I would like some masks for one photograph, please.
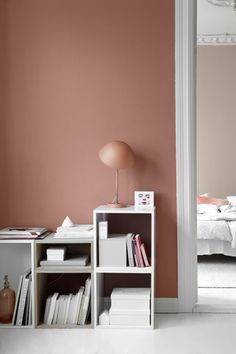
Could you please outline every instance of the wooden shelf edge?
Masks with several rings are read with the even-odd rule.
[[[138,267],[96,267],[95,269],[96,273],[115,273],[140,274],[152,274],[153,270],[154,271],[153,267],[142,267],[144,268]]]
[[[37,274],[48,273],[92,273],[93,271],[92,267],[91,266],[87,267],[82,267],[80,268],[72,266],[65,266],[67,267],[59,266],[55,266],[51,267],[38,267],[34,270]]]
[[[94,325],[93,324],[79,325],[52,325],[40,324],[36,326],[36,328],[41,329],[93,329],[94,327]]]

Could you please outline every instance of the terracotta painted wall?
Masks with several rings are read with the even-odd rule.
[[[157,277],[157,296],[177,296],[176,215],[175,145],[174,66],[174,0],[159,1],[151,0],[0,0],[2,9],[2,21],[5,51],[0,70],[4,75],[3,87],[5,99],[1,107],[2,169],[5,174],[2,181],[1,225],[45,225],[50,228],[55,228],[67,214],[77,222],[91,222],[93,208],[112,199],[114,192],[114,172],[101,163],[98,157],[98,151],[106,143],[115,139],[123,140],[130,144],[136,154],[136,163],[134,169],[121,173],[121,200],[133,203],[133,190],[155,190],[158,210]]]

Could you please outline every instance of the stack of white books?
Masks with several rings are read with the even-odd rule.
[[[151,292],[150,288],[114,288],[111,295],[111,307],[109,313],[109,317],[110,325],[133,326],[150,326],[150,296]]]
[[[88,319],[90,313],[91,299],[91,279],[90,277],[85,281],[85,286],[81,286],[77,294],[61,295],[57,292],[47,298],[45,308],[44,316],[43,320],[44,324],[49,325],[85,325]]]
[[[89,261],[89,257],[90,256],[86,255],[71,256],[70,255],[65,258],[67,259],[61,260],[49,260],[44,259],[40,261],[40,266],[87,266]]]
[[[63,222],[61,226],[57,227],[56,233],[54,234],[54,238],[64,238],[68,239],[75,238],[93,238],[94,232],[93,228],[93,224],[74,224],[68,216],[67,216]]]
[[[65,257],[66,249],[65,247],[61,247],[59,248],[48,248],[46,252],[47,254],[47,261],[64,261]]]

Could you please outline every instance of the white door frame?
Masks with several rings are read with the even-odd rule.
[[[178,263],[178,312],[192,312],[193,308],[197,301],[197,263],[196,230],[196,19],[197,15],[196,4],[197,0],[175,0],[176,20],[175,30],[176,56],[176,161],[177,195],[177,211]]]

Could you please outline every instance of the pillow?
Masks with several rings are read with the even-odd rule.
[[[235,206],[236,204],[236,196],[227,196],[227,199],[231,204]]]
[[[225,205],[229,204],[229,201],[227,199],[217,198],[210,197],[204,196],[199,196],[197,199],[197,204],[211,204],[219,206]]]
[[[197,207],[197,213],[200,214],[206,214],[204,213],[210,214],[214,214],[219,212],[218,206],[213,204],[198,204]]]

